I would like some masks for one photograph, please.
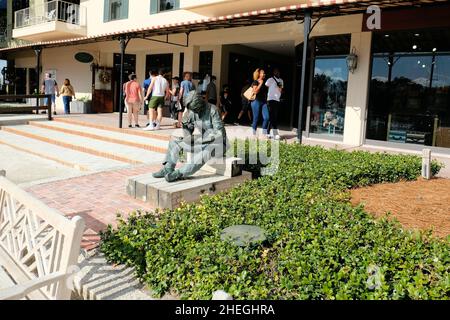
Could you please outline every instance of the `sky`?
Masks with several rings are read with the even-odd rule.
[[[0,0],[0,9],[6,9],[6,4],[7,0]]]

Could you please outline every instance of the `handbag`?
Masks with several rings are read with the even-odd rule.
[[[250,101],[254,101],[256,98],[256,93],[254,91],[252,86],[251,86],[243,93],[245,94],[243,94],[246,99]]]
[[[176,112],[177,111],[182,111],[183,107],[180,101],[177,101],[175,105]]]

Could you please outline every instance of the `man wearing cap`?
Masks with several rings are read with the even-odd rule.
[[[203,97],[192,90],[185,98],[183,102],[186,108],[182,120],[183,136],[175,138],[170,141],[167,153],[161,170],[152,175],[156,178],[164,178],[169,182],[173,182],[190,176],[201,169],[205,163],[213,157],[224,157],[225,153],[229,146],[225,129],[218,110],[215,106],[204,101]],[[179,169],[175,169],[181,149],[185,152],[193,152],[192,160]],[[200,131],[200,135],[193,135],[196,128]]]

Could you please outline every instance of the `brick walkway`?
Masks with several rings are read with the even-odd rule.
[[[127,178],[157,170],[160,166],[150,165],[141,166],[118,170],[101,172],[94,174],[39,185],[31,187],[26,190],[52,208],[57,210],[68,216],[78,215],[84,218],[86,223],[86,231],[82,243],[82,247],[87,250],[93,249],[98,245],[99,239],[98,232],[106,229],[108,224],[116,225],[116,217],[118,212],[126,215],[135,210],[154,210],[151,206],[146,203],[130,198],[126,193],[125,187]]]

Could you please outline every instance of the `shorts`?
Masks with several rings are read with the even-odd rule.
[[[132,102],[125,102],[125,104],[127,108],[127,113],[131,114],[132,113],[136,112],[136,113],[140,111],[141,107],[141,105],[140,103]]]
[[[149,108],[153,109],[162,108],[165,106],[165,98],[164,96],[158,97],[160,96],[152,96],[152,97],[149,102],[148,107]]]

